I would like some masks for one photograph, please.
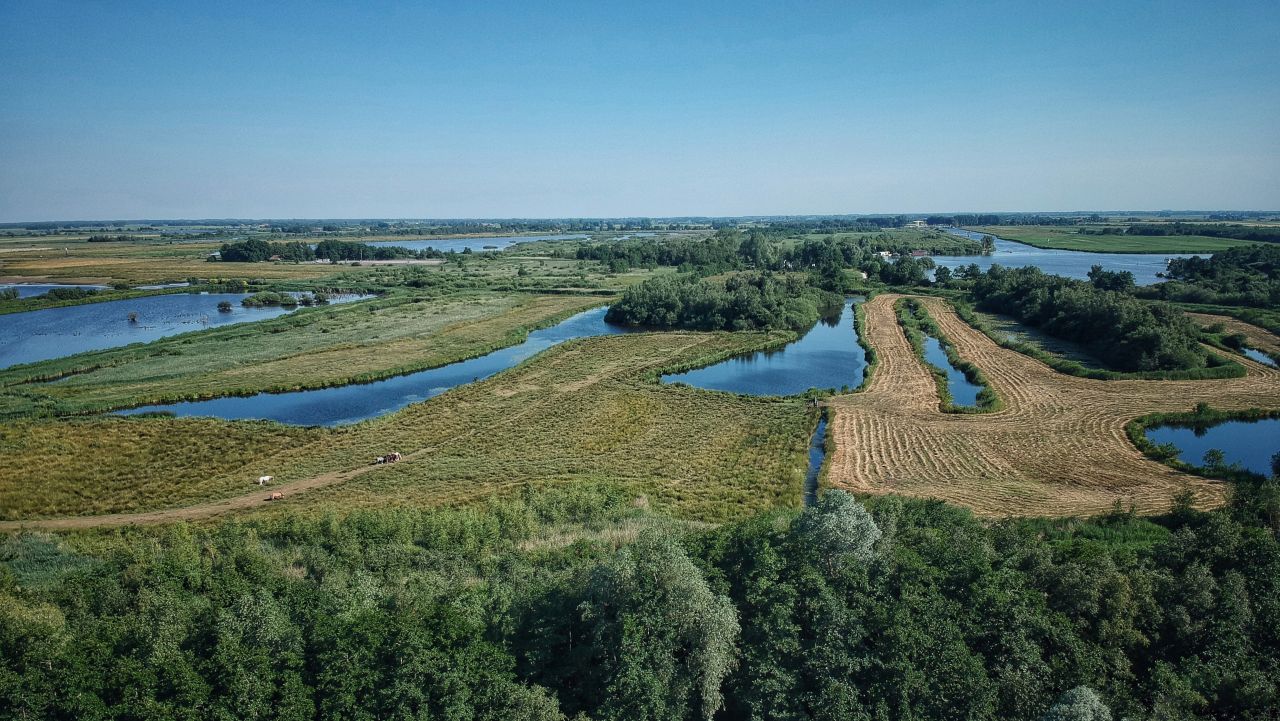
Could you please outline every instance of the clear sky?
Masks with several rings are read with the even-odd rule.
[[[562,217],[1117,209],[1280,209],[1280,1],[1012,2],[419,2],[173,2],[0,0],[0,220],[215,217]]]

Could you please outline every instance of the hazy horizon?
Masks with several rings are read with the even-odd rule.
[[[0,109],[0,222],[136,219],[421,219],[716,217],[983,212],[1085,212],[1078,208],[1251,209],[1280,207],[1280,4],[1258,0],[1217,3],[1089,2],[1030,10],[1021,3],[817,3],[794,9],[747,3],[601,5],[564,3],[542,10],[519,4],[366,5],[101,3],[16,1],[0,6],[3,105]],[[900,211],[880,208],[960,208],[984,210]]]

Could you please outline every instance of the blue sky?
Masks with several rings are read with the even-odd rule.
[[[527,217],[1111,209],[1278,209],[1280,201],[1280,2],[1107,2],[577,3],[76,2],[0,0],[0,220],[204,217]]]

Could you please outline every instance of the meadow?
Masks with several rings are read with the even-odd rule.
[[[649,498],[656,506],[695,520],[726,519],[777,506],[800,505],[808,436],[817,418],[802,399],[759,398],[658,385],[659,369],[778,344],[789,334],[662,333],[599,337],[566,343],[485,381],[467,385],[385,417],[338,429],[282,430],[271,424],[159,418],[52,419],[11,425],[0,453],[0,496],[9,518],[176,509],[173,513],[137,518],[84,518],[67,526],[204,518],[245,509],[261,513],[346,512],[360,507],[423,506],[462,503],[522,488],[604,481]],[[274,439],[227,457],[206,436],[225,436],[229,445],[258,433]],[[267,505],[252,480],[263,474],[275,474],[286,501]],[[60,456],[41,476],[39,493],[33,493],[28,472],[51,449]],[[391,466],[369,466],[370,458],[393,450],[404,452],[407,459]],[[182,466],[166,463],[164,450],[195,455]]]
[[[36,414],[77,414],[121,407],[269,391],[277,392],[369,381],[466,359],[522,340],[528,330],[547,326],[571,314],[605,302],[605,298],[580,295],[543,295],[464,291],[439,296],[423,291],[404,290],[386,297],[337,306],[309,308],[274,319],[173,336],[152,343],[83,354],[32,365],[0,370],[0,417]]]
[[[977,226],[969,229],[1040,248],[1105,253],[1195,253],[1208,254],[1235,246],[1260,244],[1255,241],[1189,235],[1182,236],[1093,235],[1077,233],[1075,226]]]

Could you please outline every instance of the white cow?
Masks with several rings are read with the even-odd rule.
[[[274,480],[274,477],[269,475],[259,476],[258,483],[259,486],[264,486],[268,483]]]

